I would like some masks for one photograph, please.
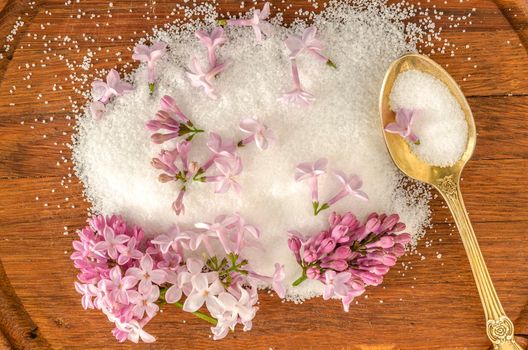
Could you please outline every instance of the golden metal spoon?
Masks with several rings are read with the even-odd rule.
[[[382,86],[380,98],[380,111],[383,127],[394,120],[394,113],[390,107],[389,96],[393,87],[396,77],[401,73],[408,70],[418,70],[431,75],[435,77],[445,84],[461,106],[468,125],[468,137],[466,149],[461,158],[453,165],[449,167],[440,167],[431,165],[424,162],[413,153],[408,143],[399,135],[383,132],[387,147],[394,162],[406,175],[434,186],[443,196],[449,207],[456,223],[467,254],[485,313],[487,334],[496,349],[504,350],[509,349],[520,350],[522,349],[514,340],[514,325],[504,312],[490,277],[464,205],[460,188],[460,179],[463,168],[472,155],[476,142],[476,131],[473,116],[469,106],[460,88],[451,76],[439,65],[427,57],[419,54],[408,54],[401,57],[391,64],[387,72]]]

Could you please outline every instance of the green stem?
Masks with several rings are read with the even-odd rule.
[[[301,284],[301,283],[307,279],[307,277],[305,273],[304,274],[304,270],[302,275],[303,276],[301,276],[296,280],[292,283],[292,286],[297,286]]]
[[[193,314],[199,318],[210,323],[214,326],[216,326],[218,322],[216,319],[206,314],[199,311],[192,312],[192,314]],[[174,302],[176,303],[171,303],[174,305],[182,309],[183,309],[183,304],[179,302]]]
[[[150,83],[148,84],[149,88],[149,92],[151,96],[154,92],[155,88],[155,84],[154,83]]]

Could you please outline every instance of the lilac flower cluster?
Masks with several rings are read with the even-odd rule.
[[[274,276],[265,276],[255,273],[245,255],[244,247],[258,244],[259,229],[246,223],[240,216],[236,215],[218,217],[213,224],[199,223],[193,229],[181,230],[176,226],[167,233],[151,239],[146,238],[141,228],[128,225],[118,216],[97,216],[92,218],[87,226],[79,231],[79,240],[73,241],[74,253],[70,256],[79,271],[75,288],[82,296],[83,309],[97,309],[102,311],[115,326],[112,332],[118,341],[152,342],[156,339],[142,328],[156,315],[163,304],[172,304],[211,323],[214,339],[221,339],[238,324],[243,325],[245,331],[250,329],[257,310],[257,283],[266,283],[271,285],[280,297],[284,297],[284,267],[277,264]],[[198,311],[205,305],[207,312]]]
[[[361,223],[354,214],[349,212],[341,216],[334,212],[329,216],[329,228],[309,237],[304,237],[297,231],[289,231],[288,245],[302,269],[302,275],[293,283],[295,287],[307,279],[318,280],[325,285],[323,297],[326,300],[336,297],[342,300],[344,310],[348,312],[350,303],[355,297],[361,295],[367,286],[376,286],[382,283],[383,277],[404,253],[406,244],[410,242],[411,236],[407,233],[400,233],[405,229],[405,225],[399,221],[399,216],[395,214],[389,215],[373,213],[368,216],[365,223]]]
[[[278,99],[285,103],[293,103],[306,106],[312,103],[316,98],[310,93],[304,90],[301,84],[296,59],[305,52],[324,62],[329,66],[333,68],[337,68],[335,64],[328,58],[321,53],[324,49],[324,45],[316,36],[317,29],[314,25],[310,27],[306,28],[301,37],[291,35],[284,41],[290,52],[289,56],[291,63],[293,85],[293,89],[283,94],[284,95]]]
[[[163,143],[169,140],[185,137],[185,139],[177,142],[174,148],[161,151],[158,157],[152,159],[151,164],[154,168],[164,171],[159,177],[160,182],[167,182],[176,181],[181,183],[180,191],[172,206],[177,215],[183,214],[185,209],[183,199],[189,185],[194,182],[203,182],[216,183],[215,193],[224,193],[233,188],[237,193],[241,190],[236,178],[243,170],[242,159],[236,150],[254,142],[259,149],[264,150],[274,143],[276,138],[272,130],[254,117],[243,119],[240,123],[240,130],[247,136],[238,142],[231,139],[224,139],[216,133],[211,132],[206,143],[210,153],[208,158],[203,164],[190,160],[190,153],[192,149],[192,141],[195,135],[204,131],[196,128],[190,120],[180,109],[173,98],[167,95],[160,98],[161,110],[157,112],[155,118],[147,122],[146,126],[150,131],[154,132],[151,136],[152,141],[156,143]],[[162,134],[158,132],[161,128],[170,132]]]
[[[326,158],[322,158],[313,163],[307,162],[298,164],[296,168],[294,177],[297,182],[308,180],[310,185],[314,215],[318,215],[322,211],[328,209],[334,204],[349,195],[352,195],[360,199],[367,201],[369,196],[364,192],[361,189],[363,183],[360,177],[355,174],[350,174],[349,176],[338,170],[333,170],[332,173],[336,179],[340,182],[340,188],[336,194],[327,201],[322,203],[319,202],[318,177],[327,173],[326,169],[328,162]]]
[[[227,38],[222,27],[216,27],[209,33],[202,30],[196,30],[195,35],[206,48],[208,53],[208,58],[209,64],[208,68],[205,72],[200,65],[199,60],[195,57],[192,58],[189,66],[189,70],[186,74],[190,81],[192,86],[197,87],[202,87],[207,96],[214,100],[218,99],[218,95],[212,83],[215,77],[229,67],[230,62],[218,63],[216,52],[216,49],[227,42]]]

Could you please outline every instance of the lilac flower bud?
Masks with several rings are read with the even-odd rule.
[[[378,240],[374,242],[367,244],[366,247],[367,249],[374,248],[383,248],[385,249],[390,248],[394,246],[394,239],[390,236],[383,236]]]
[[[310,279],[316,280],[320,278],[321,273],[319,268],[312,266],[313,267],[309,267],[306,271],[306,276]]]
[[[348,263],[344,260],[332,260],[334,261],[325,262],[321,263],[321,267],[331,269],[339,272],[342,271],[346,270],[348,267]]]
[[[335,249],[336,243],[336,242],[333,238],[329,237],[331,238],[326,238],[322,241],[317,250],[318,253],[322,255],[323,254],[327,254],[331,252]]]
[[[403,245],[405,245],[411,241],[411,235],[407,233],[403,233],[398,235],[393,236],[394,240],[395,243],[399,243]]]
[[[359,222],[354,214],[347,212],[341,219],[341,220],[340,224],[345,225],[349,227],[349,229],[353,229],[359,226]]]
[[[368,271],[362,270],[352,269],[350,270],[349,270],[353,276],[359,277],[366,285],[370,285],[375,286],[379,285],[383,280],[382,276],[377,275]]]
[[[327,257],[331,260],[347,260],[352,257],[353,253],[350,247],[348,246],[339,246],[332,254]]]
[[[347,233],[349,229],[348,226],[347,226],[340,224],[338,225],[336,225],[332,230],[331,235],[338,243],[343,238],[347,238],[345,237],[344,237]]]
[[[295,253],[300,251],[302,244],[299,238],[294,236],[290,236],[288,239],[288,246],[291,251]]]
[[[311,263],[317,260],[318,256],[316,252],[314,250],[310,249],[311,250],[305,250],[303,256],[303,260],[307,263]]]
[[[338,225],[341,221],[341,217],[336,212],[332,212],[330,215],[328,220],[331,227]]]
[[[392,232],[399,232],[405,230],[406,226],[404,223],[398,222],[400,223],[398,223],[393,227]]]
[[[404,255],[405,253],[405,247],[401,244],[397,243],[388,251],[393,254],[397,257],[400,257]]]
[[[397,224],[399,220],[399,216],[397,214],[393,214],[389,216],[385,218],[384,218],[381,226],[381,230],[387,232],[391,231],[396,224]]]
[[[393,255],[389,253],[387,253],[383,251],[375,251],[373,252],[368,252],[366,258],[372,260],[376,261],[383,264],[383,265],[390,266],[394,266],[397,260],[397,258]]]
[[[378,219],[377,217],[371,217],[367,222],[365,226],[365,231],[367,234],[370,233],[378,233],[378,231],[381,225],[381,223]]]

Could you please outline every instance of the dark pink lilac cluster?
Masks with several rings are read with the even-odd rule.
[[[345,311],[348,311],[350,302],[357,296],[361,295],[367,286],[376,286],[383,282],[383,277],[405,252],[405,245],[410,242],[411,238],[410,234],[401,232],[406,229],[404,224],[400,222],[397,214],[388,215],[373,213],[369,215],[364,223],[359,222],[355,215],[349,212],[341,216],[334,212],[329,216],[329,228],[309,237],[305,237],[296,231],[289,231],[288,246],[295,256],[297,261],[302,268],[302,275],[293,283],[295,287],[307,279],[318,280],[324,284],[325,288],[323,296],[325,300],[335,297],[341,298]]]
[[[141,228],[129,225],[118,216],[96,216],[89,220],[88,225],[78,232],[80,239],[73,242],[75,252],[70,256],[79,272],[75,288],[82,296],[82,306],[86,309],[97,309],[102,311],[115,326],[112,332],[119,341],[152,342],[156,339],[142,328],[157,314],[162,304],[172,304],[211,323],[214,339],[221,339],[238,324],[243,325],[245,331],[250,330],[258,307],[257,283],[265,283],[272,287],[280,297],[284,297],[285,291],[282,282],[284,278],[284,267],[276,263],[274,276],[266,276],[256,273],[251,266],[251,261],[245,258],[245,248],[251,245],[255,247],[260,231],[237,214],[219,217],[212,223],[197,223],[193,229],[181,230],[177,225],[167,233],[148,239]],[[204,307],[207,311],[201,312]]]

